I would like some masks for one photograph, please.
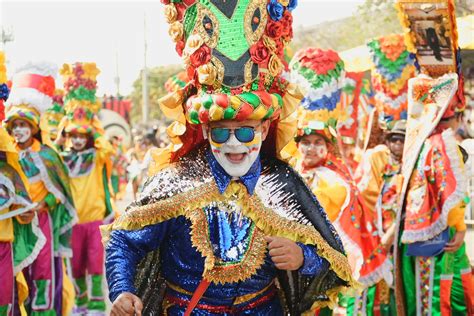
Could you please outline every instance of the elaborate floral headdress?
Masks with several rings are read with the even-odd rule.
[[[60,125],[59,130],[64,129],[66,133],[75,132],[93,134],[97,132],[103,134],[103,130],[97,115],[101,107],[101,103],[97,100],[96,95],[97,82],[96,77],[100,72],[95,63],[82,63],[78,62],[71,65],[65,63],[60,71],[63,79],[65,95],[64,98],[64,108],[66,113]]]
[[[52,99],[55,88],[55,80],[54,78],[57,74],[57,68],[54,64],[46,63],[30,63],[18,69],[12,80],[12,84],[10,94],[6,103],[6,117],[4,121],[5,126],[10,133],[11,131],[11,125],[14,120],[21,119],[30,123],[33,129],[33,135],[39,131],[40,115],[46,111],[52,104]]]
[[[168,148],[168,155],[161,155],[158,169],[182,156],[203,142],[202,129],[194,125],[215,121],[224,120],[270,119],[272,123],[269,134],[261,150],[267,154],[280,156],[280,151],[292,137],[290,114],[295,111],[299,93],[280,75],[285,68],[284,49],[293,37],[291,11],[296,7],[296,1],[259,0],[231,1],[224,2],[197,0],[174,1],[162,0],[166,4],[165,15],[170,26],[169,34],[176,45],[176,50],[183,59],[189,81],[187,86],[161,99],[160,104],[163,114],[175,121],[167,130],[173,145]]]
[[[338,120],[342,119],[345,120],[343,106],[340,101],[343,88],[345,84],[345,77],[344,64],[337,53],[331,50],[324,50],[317,48],[307,48],[297,52],[290,63],[290,73],[291,81],[301,87],[305,96],[301,102],[298,111],[298,126],[297,137],[310,134],[317,133],[325,136],[328,140],[335,141],[337,134],[337,128]]]
[[[379,124],[383,129],[390,130],[394,125],[396,121],[407,119],[407,98],[408,80],[415,75],[414,56],[408,51],[404,41],[404,36],[395,34],[386,36],[373,40],[367,44],[371,53],[374,66],[372,70],[372,82],[375,93],[374,99],[376,107],[379,113]]]
[[[442,115],[442,118],[448,118],[452,117],[456,114],[464,111],[466,104],[464,93],[464,81],[461,68],[461,51],[458,45],[458,36],[454,0],[428,0],[423,3],[412,0],[399,0],[396,6],[399,12],[399,17],[402,25],[406,31],[405,36],[405,42],[409,51],[413,53],[416,57],[416,66],[419,72],[434,78],[440,77],[448,73],[453,73],[458,75],[457,91],[450,103]],[[419,50],[420,46],[424,48],[423,55]],[[427,40],[430,35],[430,44],[426,45]],[[420,12],[424,13],[421,15],[417,14]],[[437,46],[438,51],[434,51]]]

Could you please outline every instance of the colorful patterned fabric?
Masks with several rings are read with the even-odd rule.
[[[307,182],[309,186],[324,207],[337,231],[341,237],[351,265],[353,274],[358,277],[358,281],[367,286],[371,286],[390,274],[391,264],[384,249],[380,245],[380,237],[374,225],[369,224],[374,222],[374,218],[358,195],[356,186],[347,168],[341,159],[329,154],[324,163],[318,167],[306,170],[299,163],[296,168]]]
[[[375,104],[379,113],[379,123],[382,128],[387,129],[391,129],[395,121],[407,119],[407,97],[408,81],[415,73],[414,58],[407,49],[405,45],[403,35],[389,35],[373,40],[367,44],[372,55],[374,66],[372,70],[372,82],[375,92]]]
[[[76,210],[75,210],[70,187],[68,174],[67,170],[58,154],[48,146],[41,145],[35,140],[36,145],[32,145],[39,151],[36,151],[31,148],[20,153],[20,164],[26,175],[30,179],[34,179],[31,183],[41,181],[44,185],[47,191],[55,198],[51,205],[53,214],[53,225],[55,232],[54,250],[58,255],[61,254],[67,256],[71,256],[70,243],[71,228],[77,220]],[[56,205],[56,200],[59,201]]]
[[[422,315],[472,315],[474,312],[474,291],[470,264],[469,259],[466,254],[466,245],[464,244],[455,252],[449,253],[445,252],[435,257],[410,257],[405,255],[402,258],[402,270],[404,282],[403,284],[405,295],[405,312],[407,316]],[[455,229],[451,228],[450,233],[451,239],[455,232]],[[406,246],[402,246],[402,251],[404,255],[406,250]]]

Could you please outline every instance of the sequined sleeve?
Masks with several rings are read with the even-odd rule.
[[[110,238],[105,250],[106,254],[106,275],[109,288],[109,297],[112,302],[123,292],[135,293],[136,291],[133,282],[136,271],[136,267],[142,258],[149,252],[158,249],[162,241],[166,236],[170,226],[174,224],[175,219],[172,219],[158,224],[147,226],[142,229],[129,231],[125,230],[116,230],[111,233]]]
[[[318,274],[329,267],[329,263],[325,259],[320,257],[316,252],[315,246],[302,244],[303,243],[296,243],[301,247],[303,251],[304,261],[303,266],[298,270],[302,275],[309,276],[314,276]]]

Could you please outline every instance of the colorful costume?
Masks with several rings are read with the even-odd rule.
[[[467,257],[464,243],[455,251],[445,251],[446,243],[452,240],[454,235],[465,230],[464,217],[467,185],[463,157],[454,137],[454,131],[448,126],[464,108],[465,103],[457,42],[456,21],[454,15],[454,2],[450,0],[437,3],[437,12],[443,17],[448,16],[441,22],[447,30],[445,35],[449,36],[451,49],[441,51],[442,58],[447,59],[447,53],[452,62],[439,65],[437,61],[420,56],[416,48],[419,44],[413,33],[409,33],[407,44],[417,56],[417,63],[422,71],[430,76],[422,74],[409,80],[407,134],[404,150],[402,172],[404,178],[400,203],[404,207],[397,217],[397,222],[400,233],[395,254],[397,264],[395,273],[397,289],[396,294],[398,313],[402,315],[472,315],[474,312],[471,268]],[[410,16],[419,9],[419,3],[400,3],[402,21],[408,30],[418,24],[411,25],[411,21],[416,21],[417,17]]]
[[[402,35],[389,35],[373,40],[368,43],[371,52],[374,65],[372,72],[372,81],[374,86],[376,106],[378,114],[378,123],[384,132],[386,138],[391,133],[405,133],[401,128],[395,131],[394,127],[404,126],[407,116],[407,99],[408,79],[414,75],[413,58],[407,50]],[[370,212],[369,218],[372,218],[371,225],[373,232],[381,237],[385,234],[394,221],[398,208],[398,203],[402,179],[400,174],[401,161],[396,161],[385,145],[378,145],[365,153],[360,166],[356,173],[360,194],[366,206],[365,211]],[[393,302],[393,291],[388,287],[393,284],[383,281],[365,290],[360,299],[364,311],[369,315],[380,313],[387,316],[395,313]],[[388,281],[393,279],[392,272],[389,271]]]
[[[69,135],[73,133],[79,133],[87,135],[89,143],[94,142],[93,146],[85,147],[79,151],[74,150],[69,146],[61,154],[69,173],[72,195],[78,214],[78,222],[72,229],[72,270],[76,291],[76,306],[77,313],[105,313],[105,307],[104,296],[102,287],[103,273],[103,248],[100,235],[99,226],[111,220],[113,216],[109,183],[111,171],[111,156],[113,149],[110,143],[105,140],[103,131],[97,116],[98,111],[101,105],[96,99],[96,77],[99,72],[94,63],[76,63],[72,65],[65,64],[60,71],[65,85],[65,103],[66,115],[60,124],[58,129]],[[88,290],[88,278],[92,287]]]
[[[71,256],[70,241],[71,229],[76,220],[76,213],[72,202],[67,171],[61,159],[53,149],[40,143],[39,139],[46,137],[39,128],[40,114],[51,106],[54,82],[55,67],[48,64],[29,64],[19,70],[12,80],[12,89],[7,104],[7,111],[4,123],[7,130],[11,135],[13,122],[18,119],[28,122],[32,128],[33,143],[29,148],[23,149],[18,148],[20,165],[28,180],[27,188],[32,201],[38,203],[45,202],[47,206],[47,211],[40,212],[38,216],[40,228],[46,239],[46,243],[35,260],[28,269],[26,276],[32,290],[30,294],[32,315],[50,315],[61,314],[62,308],[62,256]]]
[[[17,309],[18,305],[14,303],[15,293],[15,276],[20,273],[26,267],[33,262],[45,243],[45,238],[38,226],[38,216],[35,214],[31,222],[23,222],[19,215],[30,210],[35,207],[28,196],[21,175],[20,177],[21,169],[18,163],[18,156],[10,137],[4,129],[0,127],[0,259],[0,315],[5,316],[10,316],[18,313]],[[0,82],[5,82],[6,78],[0,68]],[[18,295],[19,303],[22,304],[24,300],[23,295]],[[1,98],[2,103],[8,95],[8,89]],[[0,116],[4,116],[3,110],[0,109]],[[0,51],[1,59],[4,54]]]
[[[143,314],[163,313],[170,315],[182,315],[188,307],[198,315],[299,315],[305,312],[313,314],[315,308],[334,304],[339,292],[354,285],[350,268],[337,235],[311,192],[287,164],[278,159],[283,148],[293,136],[295,122],[292,115],[299,101],[297,90],[280,76],[283,67],[283,48],[292,36],[291,32],[293,1],[286,7],[276,1],[257,1],[223,2],[193,1],[185,3],[171,3],[166,6],[167,19],[170,23],[170,33],[177,43],[177,49],[187,63],[188,77],[193,79],[185,88],[160,99],[163,113],[176,121],[167,129],[173,144],[165,150],[154,152],[154,167],[156,171],[148,180],[138,201],[131,205],[125,214],[103,230],[106,247],[106,265],[111,301],[124,292],[137,293],[144,302]],[[255,147],[260,154],[244,177],[232,178],[217,161],[199,124],[225,120],[244,121],[249,120],[271,120],[270,131],[261,148]],[[270,257],[264,236],[281,236],[298,243],[304,254],[304,265],[297,271],[277,270]],[[195,306],[190,306],[191,298],[196,295],[199,300]],[[278,278],[279,288],[275,285]]]
[[[345,95],[342,88],[347,86],[344,77],[344,64],[336,52],[311,48],[297,52],[290,64],[291,76],[292,80],[305,88],[305,97],[301,103],[298,115],[298,132],[296,138],[298,142],[306,135],[317,134],[324,138],[329,149],[326,158],[314,167],[305,166],[299,152],[293,151],[298,158],[296,168],[307,182],[309,186],[321,203],[341,237],[351,263],[353,275],[365,286],[369,286],[382,279],[390,271],[391,265],[379,243],[379,236],[373,233],[370,226],[366,227],[366,223],[371,217],[365,218],[363,204],[357,197],[357,189],[349,170],[339,156],[338,148],[342,143],[342,137],[337,132],[339,126],[338,121],[349,122],[345,116],[349,113],[343,109],[350,97]],[[342,298],[339,305],[344,305]]]

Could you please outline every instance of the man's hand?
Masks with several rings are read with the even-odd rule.
[[[143,305],[142,301],[138,297],[131,293],[125,292],[117,297],[113,303],[110,316],[141,316],[142,314]]]
[[[33,220],[35,213],[35,211],[34,210],[30,210],[18,215],[18,216],[21,222],[21,223],[28,224]]]
[[[303,251],[296,243],[286,238],[280,237],[264,237],[267,242],[270,256],[276,267],[281,270],[288,270],[292,271],[297,270],[302,266],[304,262],[304,258]]]
[[[457,231],[454,235],[452,239],[447,243],[444,249],[447,252],[454,252],[458,250],[461,246],[463,243],[465,236],[466,232],[465,230],[463,231]]]

